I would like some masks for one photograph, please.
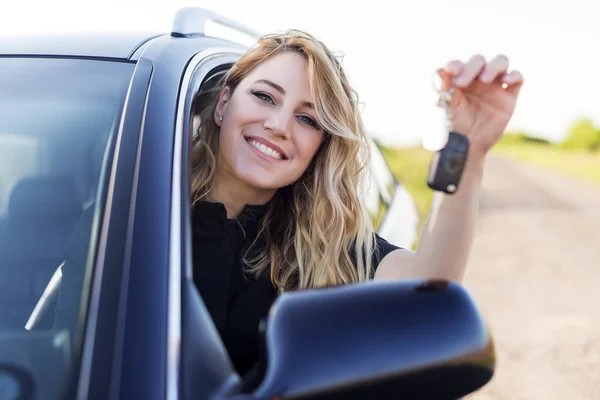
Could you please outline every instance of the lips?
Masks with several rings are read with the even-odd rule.
[[[270,148],[275,151],[281,155],[281,160],[287,160],[288,158],[287,154],[278,146],[273,143],[262,137],[254,136],[246,136],[245,138],[248,142],[252,141],[256,141],[258,143]]]

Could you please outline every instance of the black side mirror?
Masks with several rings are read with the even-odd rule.
[[[264,330],[266,368],[264,378],[249,397],[257,399],[457,399],[480,388],[492,378],[495,364],[493,342],[480,313],[469,295],[460,285],[443,281],[416,281],[374,282],[332,288],[282,294],[274,304]]]

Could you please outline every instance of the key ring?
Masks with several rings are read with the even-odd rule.
[[[452,130],[452,111],[450,105],[452,100],[452,96],[456,89],[453,85],[449,89],[445,90],[442,89],[442,79],[439,74],[439,69],[433,75],[432,84],[433,88],[438,95],[437,103],[437,107],[444,109],[446,117],[446,127],[448,131]]]
[[[438,93],[438,97],[437,106],[447,109],[452,99],[452,96],[456,89],[454,86],[451,87],[447,90],[443,90],[442,87],[441,76],[440,78],[439,74],[437,70],[433,75],[432,84],[434,91]]]

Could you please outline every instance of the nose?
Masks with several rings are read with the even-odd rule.
[[[294,117],[291,113],[287,112],[284,110],[279,110],[279,112],[274,112],[265,120],[264,124],[264,128],[269,131],[273,134],[282,138],[287,139],[290,137],[291,128],[291,124]]]

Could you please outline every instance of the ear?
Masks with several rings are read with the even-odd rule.
[[[222,122],[221,118],[224,118],[231,96],[231,90],[228,86],[224,87],[219,95],[219,99],[215,108],[213,117],[216,125],[220,127],[222,126]]]

